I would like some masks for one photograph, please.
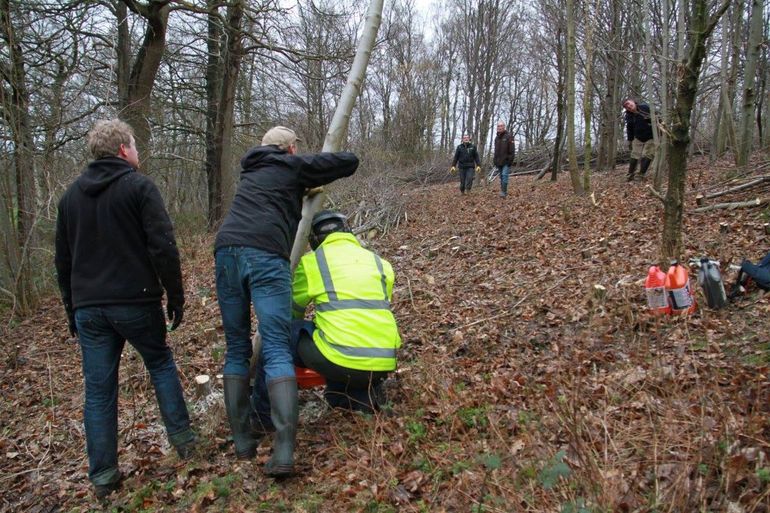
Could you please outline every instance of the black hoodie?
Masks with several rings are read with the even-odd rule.
[[[159,191],[149,178],[136,172],[126,160],[116,157],[92,161],[63,195],[58,206],[55,261],[59,285],[64,303],[70,317],[76,308],[91,305],[138,303],[160,301],[165,287],[169,303],[182,305],[184,301],[179,255],[171,223]]]
[[[241,178],[231,207],[216,237],[215,249],[230,246],[245,246],[264,250],[288,259],[301,215],[303,195],[306,189],[325,185],[339,178],[352,175],[360,164],[356,156],[349,152],[324,153],[304,155],[292,155],[276,146],[269,145],[251,148],[241,160]]]

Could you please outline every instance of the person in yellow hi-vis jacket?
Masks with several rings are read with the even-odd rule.
[[[397,366],[396,352],[402,343],[391,307],[394,273],[391,264],[374,253],[362,247],[347,225],[345,216],[337,212],[325,210],[315,215],[311,224],[310,244],[313,250],[302,257],[293,277],[293,308],[295,320],[292,329],[292,345],[296,365],[312,369],[326,378],[327,386],[324,396],[330,406],[371,413],[378,409],[385,400],[382,391],[382,383]],[[266,394],[259,394],[254,404],[258,417],[264,417],[269,410]],[[315,306],[314,322],[303,321],[306,308],[312,302]]]

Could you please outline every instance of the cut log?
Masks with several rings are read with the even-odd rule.
[[[770,198],[758,198],[750,201],[740,202],[724,203],[701,207],[693,210],[695,213],[721,209],[726,209],[747,208],[758,207],[770,203]]]
[[[539,180],[542,179],[545,174],[549,171],[550,171],[550,166],[547,165],[541,169],[538,173],[535,178],[535,180]]]
[[[596,301],[600,303],[603,302],[606,296],[607,288],[599,284],[593,284],[593,295]]]
[[[730,226],[728,223],[722,222],[720,223],[719,224],[719,229],[720,233],[729,233],[730,231]]]
[[[741,185],[733,187],[720,191],[705,195],[705,198],[708,199],[714,198],[734,192],[745,190],[761,184],[770,181],[770,176],[763,176],[756,179]]]
[[[770,235],[770,223],[764,223],[763,228],[764,226],[764,233]]]
[[[209,375],[199,375],[195,377],[196,388],[195,389],[195,394],[196,398],[205,397],[211,393],[211,380]]]
[[[696,204],[699,206],[703,206],[704,202],[704,197],[702,194],[698,194],[696,197]]]

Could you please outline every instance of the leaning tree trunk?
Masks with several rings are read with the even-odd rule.
[[[131,69],[127,84],[118,84],[118,91],[125,91],[126,97],[121,105],[121,117],[134,128],[136,146],[142,161],[151,156],[145,152],[148,146],[151,134],[149,118],[151,110],[151,94],[165,49],[165,41],[171,0],[150,0],[146,5],[129,0],[122,0],[131,11],[145,18],[146,24],[144,39]],[[118,40],[118,49],[122,52],[129,48],[127,41]],[[123,55],[118,60],[123,66],[130,57]],[[128,37],[128,33],[123,30],[118,30],[119,37]],[[118,19],[118,23],[125,23],[125,19]]]
[[[338,151],[342,146],[345,140],[351,114],[355,101],[359,94],[381,21],[383,0],[372,0],[367,11],[365,25],[348,78],[327,133],[322,151]],[[325,198],[324,192],[306,200],[303,205],[302,217],[297,230],[291,255],[291,268],[295,268],[307,244],[307,239],[310,229],[310,222],[313,216],[321,207]]]
[[[682,250],[682,226],[684,211],[684,195],[687,166],[687,150],[690,139],[690,119],[698,87],[698,80],[702,63],[706,54],[706,42],[712,31],[729,4],[730,0],[725,0],[716,13],[708,18],[707,0],[695,0],[693,7],[693,17],[691,29],[687,34],[689,50],[686,57],[679,65],[678,76],[677,94],[672,114],[672,134],[669,155],[669,176],[667,193],[664,199],[664,222],[662,237],[661,254],[664,259],[679,258]]]
[[[764,42],[762,35],[763,15],[763,0],[752,0],[751,17],[744,72],[744,85],[742,111],[739,141],[739,150],[737,156],[737,166],[744,166],[748,163],[749,155],[751,151],[753,139],[753,127],[756,92],[755,88],[757,63],[759,55],[760,47]]]

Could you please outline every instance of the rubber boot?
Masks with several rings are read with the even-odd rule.
[[[632,158],[629,163],[629,167],[627,176],[627,180],[628,182],[633,181],[634,176],[636,169],[638,160]]]
[[[225,375],[223,379],[225,409],[231,429],[237,459],[250,459],[256,456],[257,441],[251,433],[250,421],[249,380],[247,376]]]
[[[268,389],[270,400],[272,421],[275,428],[273,451],[272,456],[265,466],[265,473],[269,476],[279,478],[294,475],[294,461],[293,457],[298,419],[298,407],[297,384],[295,377],[283,377],[268,382]]]
[[[642,158],[640,162],[640,177],[644,178],[645,175],[651,163],[651,159],[646,158]]]

